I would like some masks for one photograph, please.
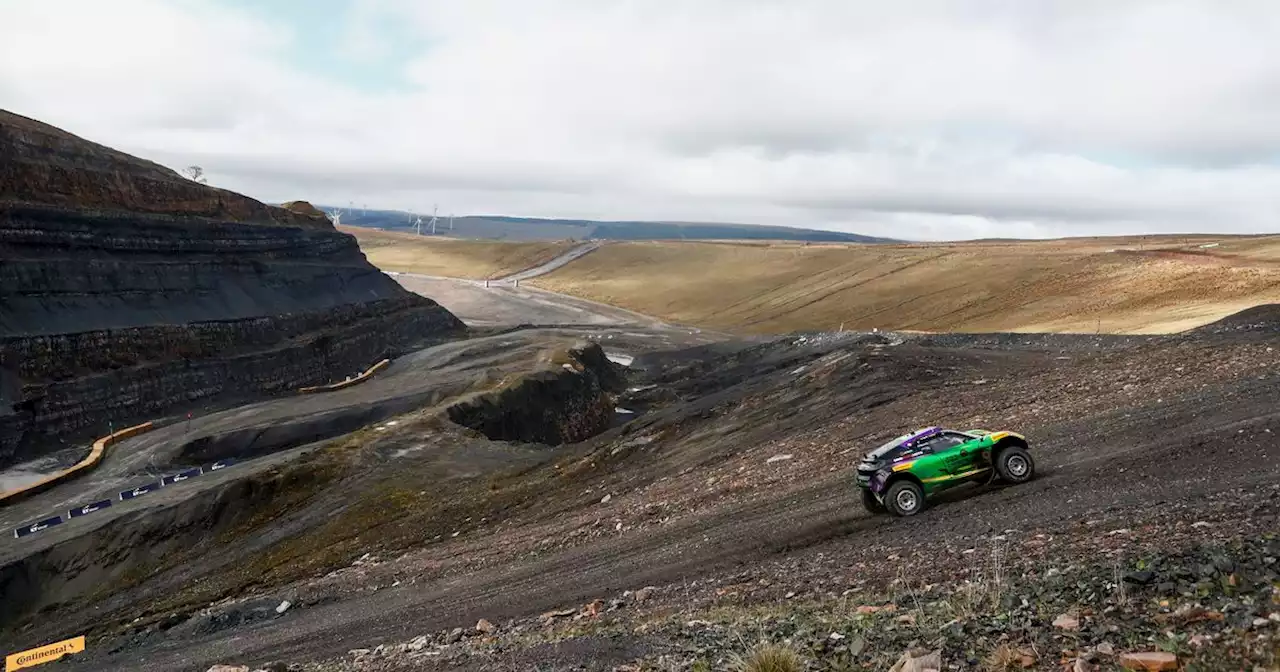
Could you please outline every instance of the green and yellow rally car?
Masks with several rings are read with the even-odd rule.
[[[887,510],[899,516],[911,516],[924,509],[928,498],[942,491],[967,482],[988,482],[998,478],[1006,483],[1019,484],[1032,480],[1034,473],[1034,463],[1025,437],[1014,432],[977,430],[960,431],[939,427],[931,427],[901,436],[868,453],[857,467],[857,479],[864,507],[874,513],[882,513]]]

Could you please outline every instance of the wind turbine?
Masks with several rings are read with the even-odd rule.
[[[340,218],[343,213],[340,209],[334,208],[327,213],[331,221],[335,226],[340,224]]]
[[[437,214],[438,206],[433,206],[433,214],[430,221],[431,229],[431,234],[434,235],[436,234],[436,227],[438,219]]]
[[[421,231],[422,219],[419,215],[413,222],[413,226],[417,235],[421,236]]]
[[[454,228],[454,215],[451,213],[449,216],[449,228],[450,232],[453,232]]]

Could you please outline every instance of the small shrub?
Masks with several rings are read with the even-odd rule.
[[[737,672],[799,672],[804,669],[804,663],[798,652],[788,645],[763,642],[754,647],[744,655],[739,654],[734,656],[732,660],[731,668]]]
[[[1015,648],[1007,644],[1002,644],[984,658],[982,669],[986,672],[1012,672],[1016,670],[1022,670],[1031,668],[1035,666],[1036,660],[1032,652],[1028,650]]]

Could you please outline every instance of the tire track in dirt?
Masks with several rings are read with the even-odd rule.
[[[873,282],[899,274],[910,269],[952,255],[949,251],[934,256],[921,259],[898,266],[889,271],[858,282],[833,289],[826,287],[817,288],[801,294],[776,307],[791,306],[783,310],[778,310],[768,313],[763,313],[746,323],[746,326],[754,326],[779,319],[787,315],[793,314],[805,308],[849,290],[858,288]],[[798,305],[792,305],[797,301],[805,301]],[[816,298],[808,299],[817,294]]]
[[[710,320],[717,317],[727,317],[737,314],[749,314],[758,307],[762,306],[775,299],[784,300],[796,289],[791,282],[781,282],[771,289],[761,293],[747,296],[722,308],[716,309],[707,313],[706,319]],[[826,278],[830,276],[836,278],[830,282],[835,283],[847,277],[854,277],[870,269],[875,265],[867,264],[851,269],[856,263],[846,263],[806,276],[809,281],[816,284],[827,282]]]

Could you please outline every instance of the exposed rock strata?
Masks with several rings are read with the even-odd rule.
[[[408,292],[368,263],[353,237],[336,231],[324,216],[304,207],[280,208],[184,179],[173,171],[87,141],[35,121],[0,111],[0,466],[36,456],[65,441],[103,433],[109,422],[118,427],[197,404],[244,401],[338,378],[462,328],[460,321],[436,303]]]
[[[616,365],[609,361],[598,344],[591,344],[567,352],[571,360],[554,369],[542,371],[523,377],[500,389],[451,406],[447,413],[453,422],[477,430],[494,440],[539,443],[554,445],[583,441],[607,429],[613,421],[615,410],[613,394],[620,391],[625,382]]]

